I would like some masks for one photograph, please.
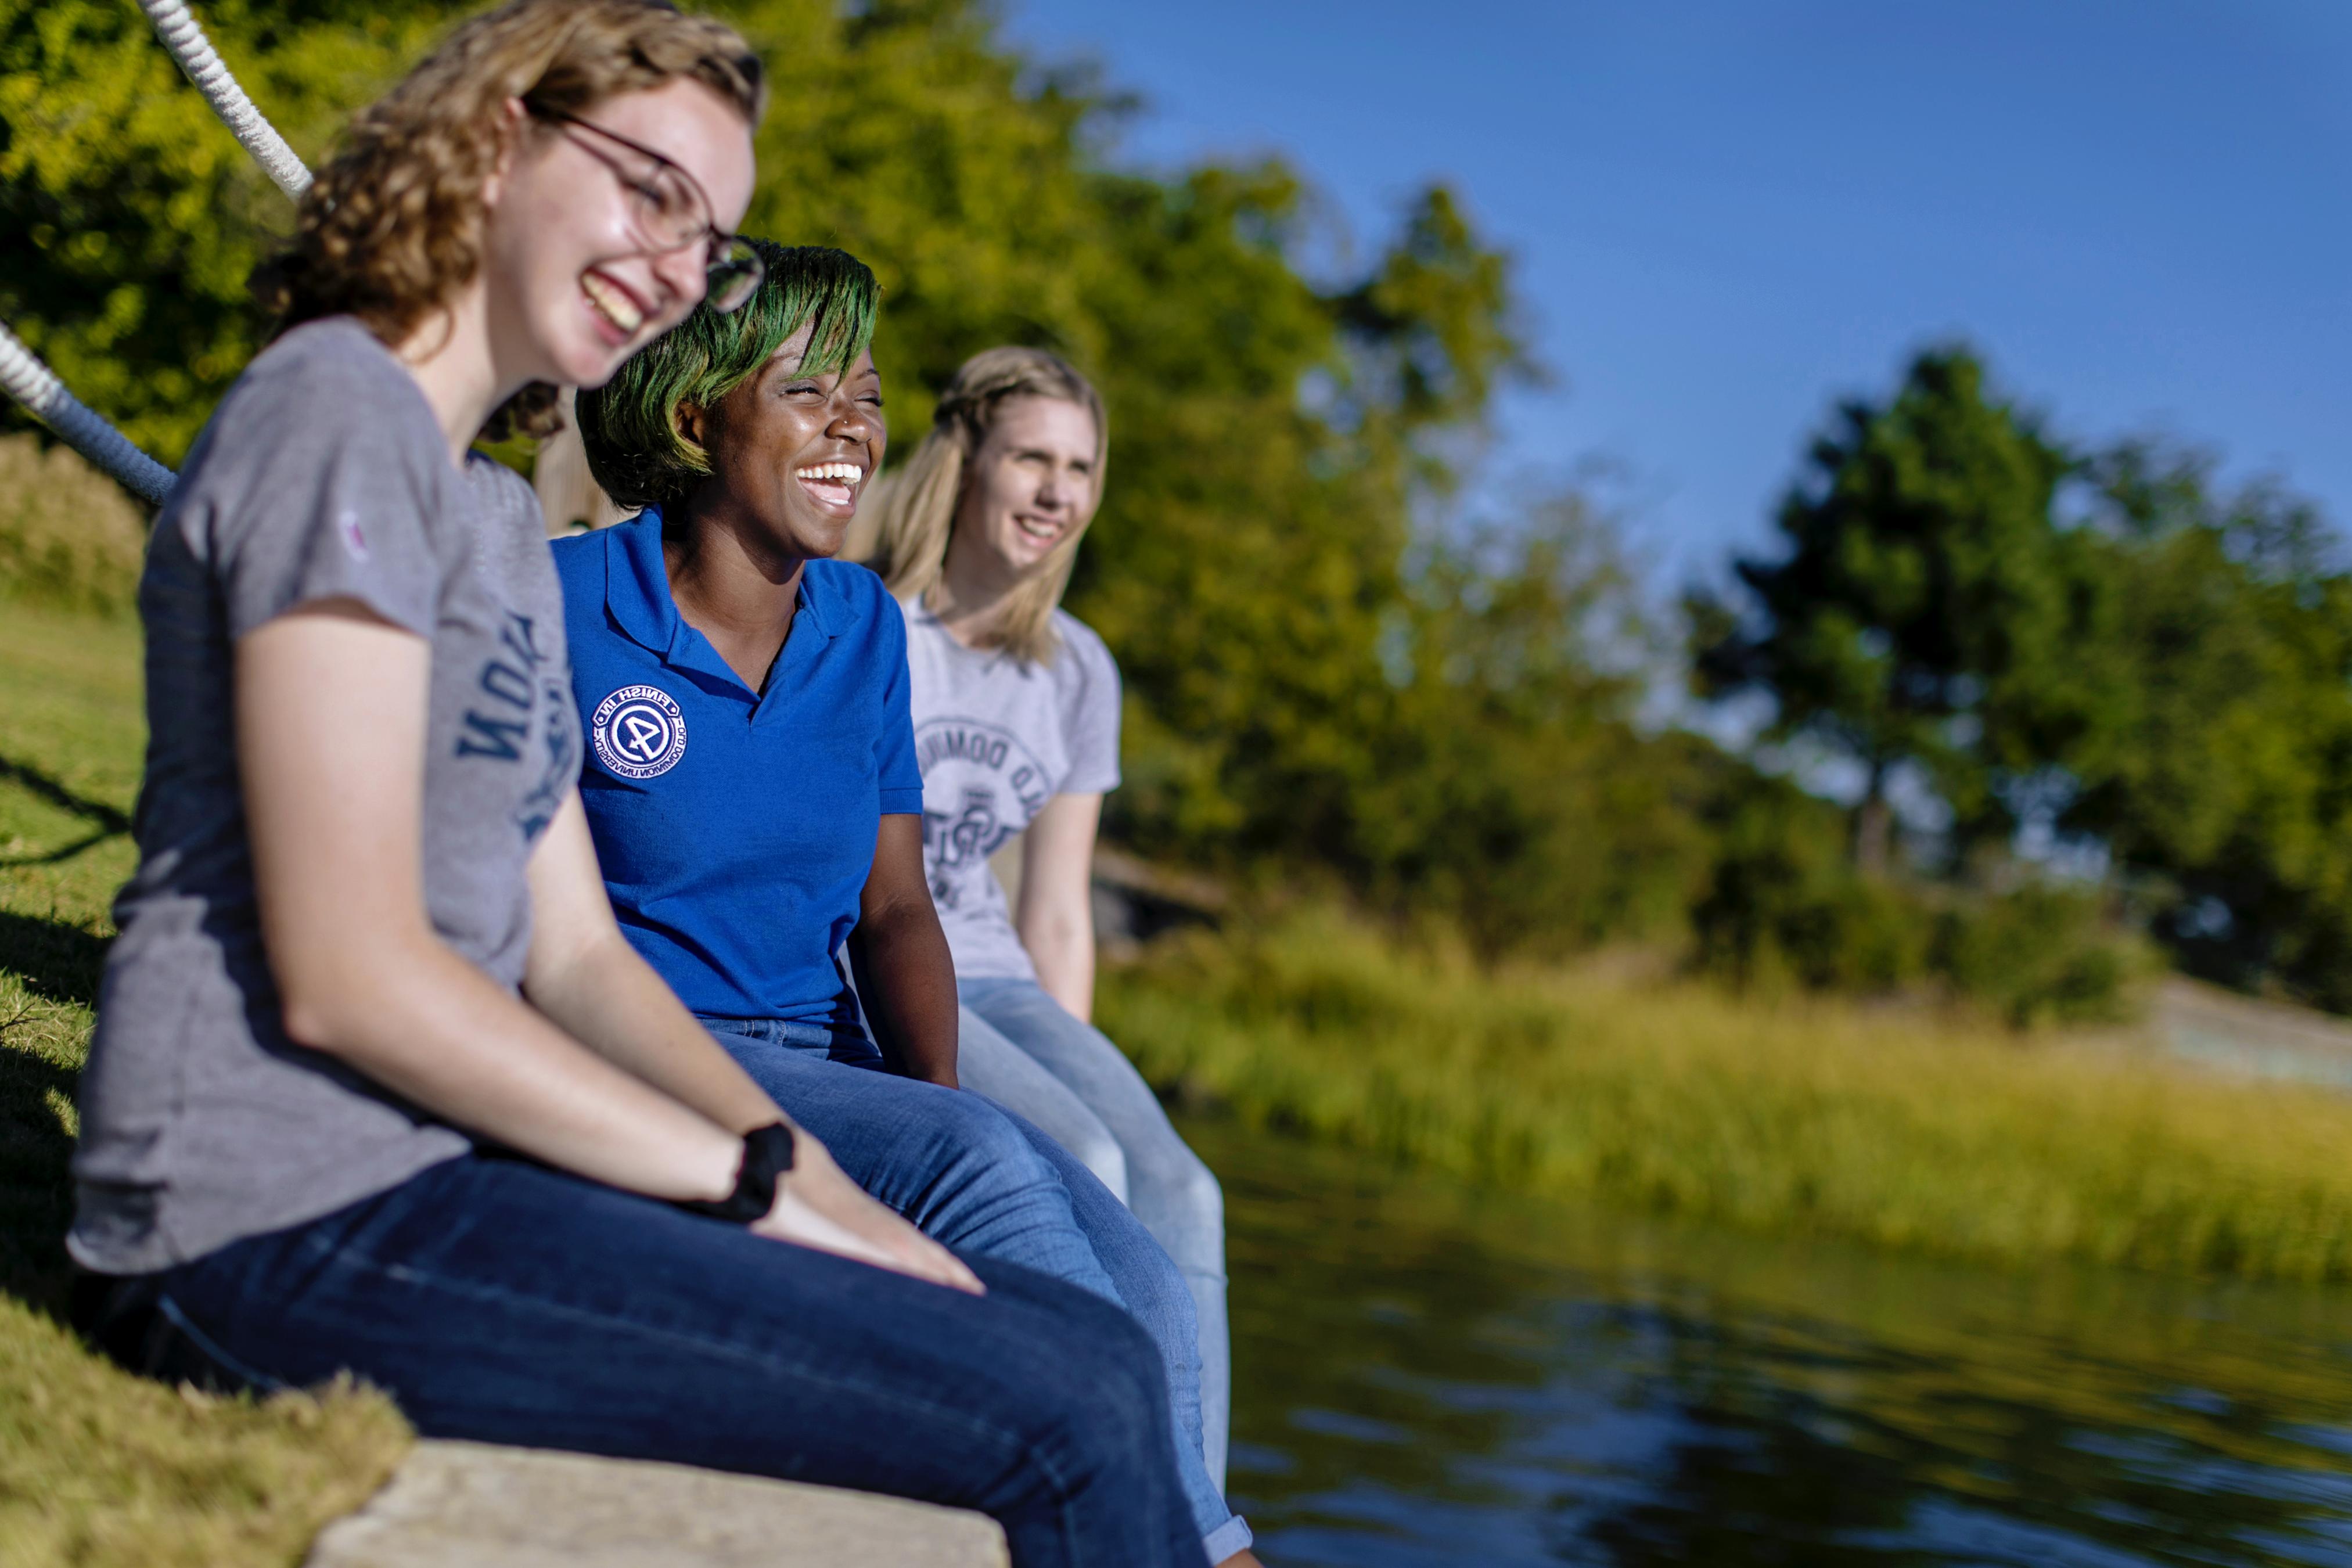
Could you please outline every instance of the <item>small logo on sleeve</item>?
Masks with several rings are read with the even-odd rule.
[[[668,772],[684,757],[687,744],[686,724],[679,705],[667,693],[652,686],[635,685],[620,688],[604,699],[593,711],[591,727],[593,744],[599,761],[616,776],[643,781]]]

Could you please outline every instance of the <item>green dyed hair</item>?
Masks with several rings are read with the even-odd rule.
[[[679,432],[680,405],[709,408],[751,378],[789,338],[813,321],[816,323],[800,369],[806,375],[847,370],[868,348],[876,322],[879,286],[866,265],[842,250],[818,247],[786,247],[756,238],[751,242],[765,265],[765,277],[751,300],[726,315],[699,305],[686,321],[628,360],[604,386],[579,393],[575,413],[590,469],[604,490],[623,507],[669,506],[690,493],[711,471],[708,453]]]

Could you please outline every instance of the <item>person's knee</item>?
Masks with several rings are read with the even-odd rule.
[[[1201,1224],[1222,1231],[1223,1213],[1222,1186],[1214,1173],[1204,1162],[1187,1149],[1179,1173],[1176,1198],[1188,1216]]]
[[[1108,1131],[1097,1125],[1073,1136],[1068,1152],[1124,1204],[1129,1201],[1131,1180],[1125,1151]]]
[[[1007,1116],[979,1098],[951,1093],[941,1097],[941,1103],[933,1114],[931,1130],[953,1171],[967,1178],[983,1179],[992,1185],[1024,1187],[1057,1184],[1058,1177]]]
[[[1019,1305],[1052,1341],[1051,1359],[1033,1365],[1017,1382],[1022,1440],[1045,1461],[1041,1472],[1073,1489],[1122,1475],[1132,1483],[1138,1466],[1172,1443],[1164,1365],[1157,1343],[1131,1315],[1116,1304],[1025,1267],[979,1258],[972,1264],[995,1300]]]
[[[1166,1372],[1160,1350],[1149,1334],[1129,1313],[1089,1299],[1081,1313],[1075,1314],[1066,1368],[1070,1405],[1066,1418],[1073,1443],[1082,1450],[1100,1455],[1133,1455],[1155,1450],[1171,1431]]]

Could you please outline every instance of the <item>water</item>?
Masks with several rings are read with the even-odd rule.
[[[1566,1207],[1497,1200],[1368,1172],[1346,1157],[1202,1123],[1186,1130],[1227,1181],[1234,1299],[1237,1410],[1231,1489],[1276,1565],[1417,1568],[1432,1565],[1902,1565],[2352,1564],[2352,1292],[2214,1285],[2065,1268],[2010,1276],[1831,1246],[1729,1236]]]

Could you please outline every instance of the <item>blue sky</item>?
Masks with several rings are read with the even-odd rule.
[[[1003,0],[1010,34],[1042,59],[1094,58],[1148,101],[1123,155],[1153,165],[1279,152],[1318,184],[1368,256],[1411,191],[1434,176],[1454,181],[1486,235],[1514,251],[1541,354],[1561,384],[1510,401],[1496,469],[1563,469],[1596,456],[1624,466],[1636,542],[1669,584],[1766,543],[1769,510],[1832,398],[1887,390],[1911,349],[1962,334],[1984,350],[2004,385],[2077,438],[2156,429],[2219,447],[2234,475],[2275,471],[2352,525],[2352,0],[1610,0],[1604,4],[1402,4],[1395,0]]]

